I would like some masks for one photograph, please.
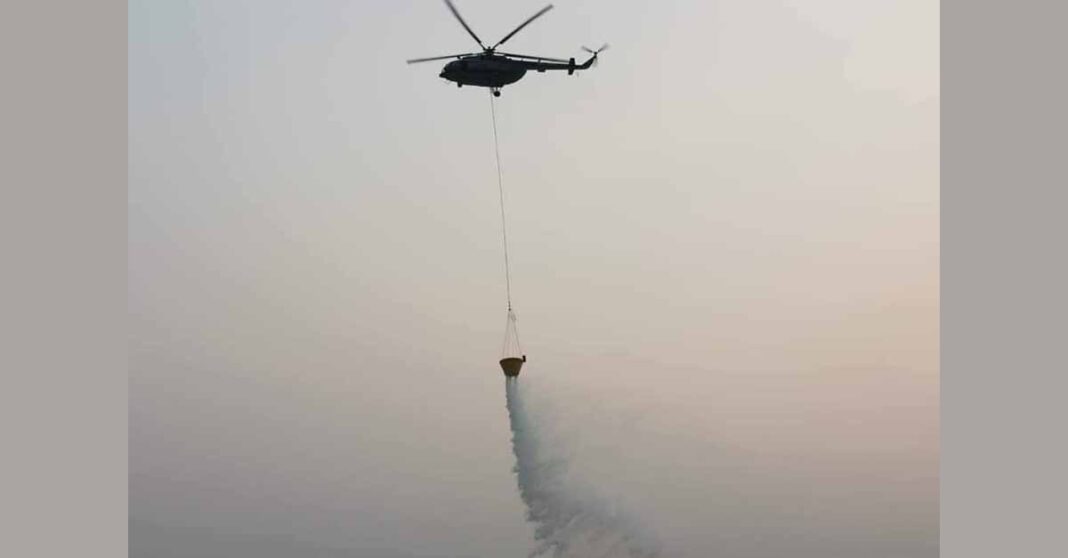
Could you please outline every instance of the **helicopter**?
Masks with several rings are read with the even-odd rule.
[[[583,50],[589,52],[592,56],[582,64],[576,64],[575,58],[563,59],[509,53],[497,51],[498,47],[506,42],[522,29],[553,8],[552,4],[546,6],[530,17],[492,46],[487,47],[464,20],[451,0],[444,0],[448,8],[468,33],[483,50],[479,53],[466,53],[406,60],[408,64],[450,59],[456,59],[444,66],[439,76],[456,84],[458,88],[467,85],[489,88],[494,96],[499,97],[502,87],[520,80],[528,70],[543,72],[550,70],[566,70],[570,76],[576,71],[589,69],[596,61],[599,53],[608,48],[607,43],[596,50],[583,46]]]

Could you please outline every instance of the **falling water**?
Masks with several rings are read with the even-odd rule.
[[[530,553],[531,558],[541,556],[588,558],[613,557],[652,558],[660,555],[654,544],[639,535],[637,525],[600,499],[571,485],[566,475],[567,461],[552,446],[540,440],[537,426],[526,410],[518,378],[507,378],[505,383],[507,406],[511,423],[513,450],[516,457],[515,473],[521,497],[527,509],[527,519],[534,525],[536,546]]]

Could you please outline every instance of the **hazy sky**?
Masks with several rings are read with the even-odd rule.
[[[567,459],[574,482],[627,511],[662,544],[664,556],[937,556],[938,536],[939,6],[934,1],[756,0],[627,2],[559,0],[554,10],[508,42],[509,51],[584,59],[578,45],[612,44],[596,68],[583,74],[533,73],[503,91],[497,109],[509,223],[513,293],[528,362],[521,378],[549,445]],[[387,558],[527,555],[534,541],[517,487],[498,354],[505,317],[499,215],[488,92],[438,79],[441,64],[405,65],[404,59],[470,51],[474,44],[439,1],[133,1],[129,3],[129,209],[130,415],[132,556],[157,557],[375,556]],[[456,0],[469,23],[487,41],[496,41],[542,3]]]

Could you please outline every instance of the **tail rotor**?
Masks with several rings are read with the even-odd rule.
[[[596,55],[608,49],[610,45],[606,43],[599,48],[595,50],[585,46],[580,47],[587,52]]]
[[[585,51],[593,55],[592,63],[596,65],[597,58],[600,53],[608,49],[609,45],[608,43],[604,43],[601,47],[596,49],[592,49],[586,46],[580,47]]]

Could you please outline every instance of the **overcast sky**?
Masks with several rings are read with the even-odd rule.
[[[627,509],[663,543],[664,556],[937,556],[938,537],[939,6],[934,1],[761,0],[557,1],[556,8],[508,42],[509,51],[583,60],[579,46],[612,43],[597,67],[585,73],[532,73],[504,90],[497,102],[515,304],[528,361],[521,377],[536,415],[582,485]],[[526,556],[534,540],[516,486],[498,354],[505,316],[499,212],[488,91],[444,82],[437,62],[408,66],[404,59],[477,49],[440,1],[133,1],[129,3],[129,210],[130,414],[132,555],[145,557],[442,556]],[[495,41],[542,5],[539,1],[456,0],[459,8],[484,41]]]

